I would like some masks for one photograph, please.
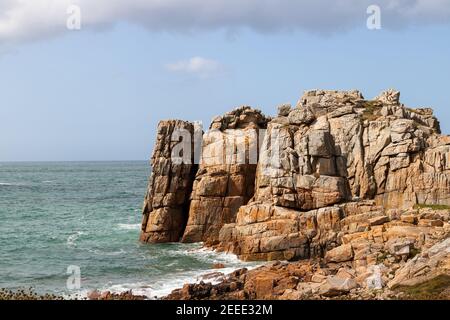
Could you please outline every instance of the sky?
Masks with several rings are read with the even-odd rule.
[[[0,161],[42,161],[149,160],[155,137],[155,129],[159,120],[176,118],[202,122],[207,129],[212,118],[241,105],[249,105],[260,109],[268,115],[276,115],[276,105],[286,103],[296,104],[305,89],[359,89],[368,100],[386,89],[395,88],[401,92],[401,101],[411,107],[432,107],[440,120],[443,133],[450,134],[450,40],[450,0],[379,0],[381,29],[371,30],[367,28],[368,8],[374,1],[356,0],[325,1],[215,0],[58,0],[0,0]],[[73,8],[80,8],[81,30],[68,30],[66,21],[74,16]]]

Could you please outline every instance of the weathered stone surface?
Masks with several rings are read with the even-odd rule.
[[[306,212],[265,204],[251,204],[240,208],[235,223],[224,226],[220,232],[218,250],[236,253],[242,260],[290,260],[324,255],[324,249],[336,246],[342,211],[340,207],[328,207]]]
[[[304,220],[302,226],[298,227],[302,220],[296,221],[297,217],[306,213],[284,208],[272,208],[268,205],[260,204],[259,209],[253,205],[247,205],[253,208],[241,217],[238,213],[237,222],[244,218],[246,227],[231,225],[226,225],[222,230],[228,230],[228,236],[237,230],[260,242],[241,248],[245,252],[251,252],[258,255],[263,247],[270,251],[276,248],[288,248],[278,253],[264,252],[279,260],[293,248],[298,248],[299,243],[291,246],[279,230],[286,234],[298,228],[314,239],[315,235],[322,234],[314,245],[306,245],[305,248],[314,248],[323,244],[327,251],[324,258],[314,258],[290,262],[273,262],[253,270],[239,270],[222,278],[218,284],[203,283],[187,285],[169,295],[167,299],[355,299],[410,299],[419,297],[404,289],[408,287],[420,288],[420,296],[429,299],[449,299],[450,271],[449,226],[450,209],[433,210],[428,208],[409,210],[399,209],[398,215],[389,210],[390,220],[379,225],[370,226],[364,231],[346,229],[341,218],[343,213],[348,218],[356,217],[353,221],[363,221],[367,214],[379,215],[379,208],[371,201],[362,201],[343,204],[338,207],[342,212],[334,220],[328,215]],[[422,219],[435,218],[443,222],[443,226],[424,229],[416,225],[406,224],[400,220],[404,213],[416,215]],[[325,235],[332,229],[338,231],[337,238],[327,244]],[[250,240],[243,236],[232,243],[239,249],[242,241]],[[420,231],[417,239],[415,235],[414,228]],[[323,208],[322,216],[329,209]],[[316,251],[315,256],[324,255]],[[342,241],[343,245],[335,246]]]
[[[268,131],[262,146],[257,174],[255,201],[272,202],[274,205],[307,210],[328,206],[354,198],[376,199],[377,203],[387,208],[409,207],[417,203],[435,203],[448,204],[450,186],[448,169],[446,164],[450,149],[450,138],[444,141],[439,135],[438,127],[429,119],[434,119],[431,111],[424,109],[409,109],[399,103],[399,93],[392,91],[385,92],[373,102],[364,100],[360,92],[309,91],[300,99],[298,107],[291,112],[289,123],[273,120],[268,126]]]
[[[336,153],[334,141],[327,127],[322,128],[323,122],[317,122],[308,129],[290,125],[286,126],[275,123],[270,123],[261,148],[260,159],[257,171],[255,201],[268,202],[278,206],[309,210],[329,206],[348,199],[351,195],[345,177],[345,169],[341,166],[344,162]]]
[[[290,114],[291,110],[291,105],[289,104],[283,104],[279,106],[278,107],[278,116],[282,117],[286,117]]]
[[[179,240],[183,233],[188,216],[188,202],[197,166],[194,164],[193,157],[187,157],[187,161],[182,161],[183,155],[177,154],[177,147],[184,143],[187,149],[193,150],[193,144],[192,138],[195,129],[193,124],[185,121],[177,120],[170,120],[168,121],[162,121],[158,124],[157,137],[156,142],[151,160],[152,168],[148,189],[144,202],[142,228],[140,239],[144,242],[175,242]],[[178,137],[186,132],[191,140],[180,140]]]
[[[383,92],[378,96],[374,99],[380,101],[385,104],[389,104],[398,105],[400,101],[400,92],[393,89],[388,89],[388,90]]]
[[[220,230],[225,223],[234,223],[237,211],[251,199],[254,193],[255,175],[258,158],[258,147],[260,130],[266,127],[268,120],[260,111],[247,107],[241,107],[214,120],[211,126],[211,130],[203,135],[202,160],[194,182],[189,211],[189,216],[182,240],[184,242],[195,242],[204,241],[212,244],[218,240]]]
[[[307,107],[303,107],[297,108],[291,111],[288,116],[290,125],[291,124],[296,125],[306,124],[307,125],[314,121],[315,120],[315,116],[313,112],[310,107],[306,106]]]
[[[341,295],[347,293],[351,290],[357,287],[356,281],[350,278],[341,278],[336,276],[327,278],[323,284],[319,287],[318,292],[321,296],[330,297]]]
[[[351,244],[345,244],[331,250],[327,251],[325,258],[327,262],[343,262],[352,260],[353,256],[353,250]]]
[[[387,284],[391,288],[399,286],[412,286],[420,284],[433,279],[441,275],[445,275],[450,277],[450,238],[446,238],[445,240],[436,244],[429,249],[420,254],[417,255],[409,261],[395,273],[395,277]]]
[[[342,107],[350,104],[355,101],[360,101],[364,99],[361,93],[357,90],[349,91],[321,90],[312,90],[306,92],[298,102],[298,106],[302,106],[311,107],[313,111],[317,117],[330,113]]]
[[[372,226],[381,225],[389,221],[389,218],[386,216],[376,216],[378,217],[370,218],[368,221],[369,225]]]
[[[414,244],[415,240],[410,238],[411,239],[405,238],[394,238],[386,242],[385,246],[390,254],[397,256],[409,256],[412,248],[414,247]]]
[[[210,129],[215,130],[223,131],[227,129],[248,129],[250,128],[255,129],[267,127],[266,126],[269,119],[259,110],[253,108],[249,106],[243,106],[237,108],[232,111],[225,114],[223,116],[219,116],[213,119]]]

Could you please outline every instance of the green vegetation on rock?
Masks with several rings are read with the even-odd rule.
[[[364,101],[362,105],[365,108],[363,112],[362,117],[364,120],[372,121],[376,120],[381,116],[380,113],[382,106],[382,104],[378,101]]]
[[[444,274],[436,277],[428,281],[415,286],[403,286],[396,289],[405,293],[407,299],[420,300],[435,300],[442,299],[446,300],[450,298],[450,276]]]
[[[429,208],[435,210],[445,210],[450,209],[450,206],[448,205],[430,204],[416,204],[415,207],[415,209],[420,209]]]

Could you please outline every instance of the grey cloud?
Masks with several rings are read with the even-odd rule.
[[[84,29],[96,29],[126,21],[146,27],[149,31],[190,32],[221,29],[228,30],[250,29],[262,33],[269,33],[299,30],[321,34],[333,34],[356,28],[364,28],[368,16],[366,10],[369,5],[375,4],[381,6],[382,20],[382,28],[393,29],[415,25],[450,24],[450,0],[323,0],[272,0],[110,0],[36,0],[30,1],[8,0],[0,0],[0,41],[23,41],[41,39],[68,32],[65,22],[67,18],[66,8],[71,4],[79,5],[82,13],[82,24]]]

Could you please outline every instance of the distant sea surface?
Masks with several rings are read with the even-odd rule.
[[[27,163],[0,163],[0,288],[19,289],[32,287],[37,293],[53,293],[68,296],[85,296],[91,290],[95,289],[119,292],[132,289],[135,294],[144,294],[151,297],[164,295],[187,282],[199,281],[201,275],[216,271],[228,272],[241,267],[253,267],[257,264],[239,262],[236,257],[202,249],[200,244],[142,244],[138,241],[141,218],[141,209],[151,168],[146,161],[130,162],[83,162]],[[67,289],[68,266],[78,266],[81,272],[81,289]],[[227,267],[223,270],[212,270],[213,263],[222,263]]]

